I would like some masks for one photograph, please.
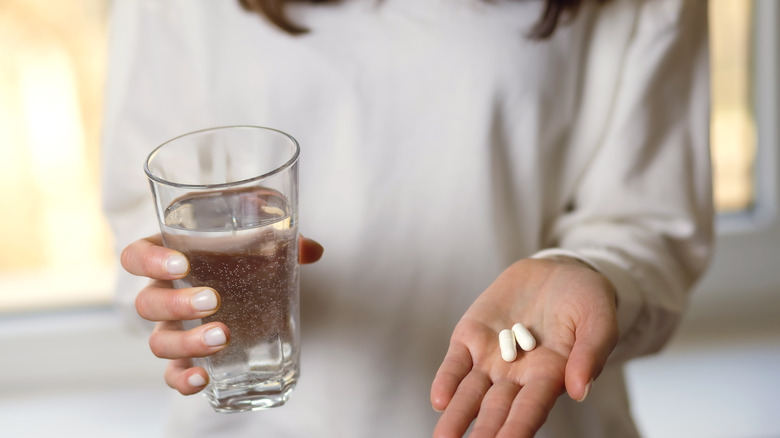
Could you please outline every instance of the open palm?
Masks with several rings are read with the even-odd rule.
[[[483,292],[462,317],[453,333],[448,351],[432,384],[431,399],[434,408],[443,412],[434,433],[436,438],[461,437],[475,418],[471,437],[531,437],[540,428],[558,397],[566,390],[573,399],[582,400],[587,394],[589,384],[601,371],[618,338],[614,288],[603,275],[572,259],[524,259],[506,269],[492,285]],[[518,358],[508,364],[501,357],[498,342],[498,333],[518,322],[525,324],[537,339],[537,347],[529,352],[518,351]]]

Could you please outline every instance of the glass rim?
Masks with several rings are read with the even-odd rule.
[[[144,171],[148,178],[157,183],[173,187],[187,189],[202,189],[225,188],[233,187],[265,179],[289,168],[298,160],[300,153],[300,147],[298,142],[295,138],[283,131],[273,128],[254,125],[224,125],[188,132],[167,140],[152,150],[147,157],[144,163]],[[237,128],[244,128],[257,129],[274,132],[282,135],[291,141],[294,147],[294,152],[288,161],[268,172],[253,177],[231,182],[215,184],[184,184],[166,180],[152,173],[149,167],[150,163],[163,147],[177,140],[187,137],[210,132],[226,130]]]

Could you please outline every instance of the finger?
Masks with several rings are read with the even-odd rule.
[[[314,263],[320,259],[325,249],[317,242],[311,239],[300,236],[299,239],[299,263],[304,264]]]
[[[181,330],[179,322],[165,321],[157,324],[149,340],[149,345],[152,351],[159,358],[176,359],[208,356],[224,348],[229,341],[229,332],[224,324],[217,322],[207,324],[185,331]]]
[[[170,288],[160,287],[153,283],[141,290],[138,294],[135,301],[136,312],[143,318],[152,321],[158,321],[189,320],[201,318],[212,314],[219,308],[220,302],[219,295],[211,288],[187,288],[175,290]]]
[[[492,385],[487,392],[480,407],[477,419],[470,435],[469,438],[488,437],[495,437],[497,433],[505,422],[513,402],[519,392],[521,387],[513,382],[509,381],[503,381]]]
[[[605,324],[603,318],[591,318],[585,324],[576,330],[574,343],[566,365],[565,374],[565,384],[567,392],[572,399],[581,402],[586,398],[591,388],[593,381],[601,372],[609,356],[617,343],[618,331],[616,324]]]
[[[503,426],[495,437],[532,438],[544,422],[558,397],[563,391],[563,383],[556,379],[538,377],[531,380],[520,390],[511,406],[507,419]]]
[[[122,252],[120,259],[123,268],[131,274],[162,280],[169,280],[183,278],[189,272],[189,264],[185,256],[179,252],[162,246],[159,236],[148,238],[140,239],[127,246]]]
[[[164,377],[166,384],[172,388],[177,390],[183,395],[189,395],[194,394],[202,390],[208,383],[209,379],[207,374],[203,368],[197,367],[192,367],[190,359],[179,359],[170,361],[165,371]]]
[[[491,383],[489,377],[483,373],[471,372],[462,380],[455,394],[437,423],[433,436],[442,438],[447,437],[462,437],[479,411],[480,405]]]
[[[455,343],[451,343],[443,361],[432,383],[431,392],[431,402],[434,409],[440,412],[446,409],[461,382],[468,374],[471,371],[473,364],[469,351],[463,344]]]

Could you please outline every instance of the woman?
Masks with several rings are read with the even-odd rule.
[[[203,342],[203,328],[182,333],[174,321],[204,315],[187,304],[193,290],[170,291],[167,281],[186,271],[186,261],[151,240],[134,240],[157,232],[141,164],[151,148],[181,133],[214,125],[247,124],[270,126],[291,133],[302,144],[300,215],[303,231],[328,248],[324,259],[302,270],[303,341],[302,377],[288,405],[267,412],[229,416],[211,413],[205,400],[178,398],[171,414],[170,436],[271,436],[364,437],[461,436],[469,429],[473,436],[635,437],[621,368],[627,359],[658,351],[669,338],[685,307],[688,292],[708,261],[712,236],[708,131],[706,2],[677,0],[583,2],[577,9],[555,8],[556,1],[407,0],[320,2],[291,2],[262,16],[229,1],[116,1],[105,129],[105,204],[127,272],[157,280],[150,288],[122,277],[118,295],[131,304],[140,288],[137,312],[147,319],[162,320],[149,340],[156,355],[172,359],[165,380],[184,395],[198,392],[208,379],[203,369],[191,367],[187,358],[220,350]],[[538,347],[510,364],[499,357],[497,332],[523,321],[537,337]],[[310,261],[318,257],[317,245],[305,239],[302,246]],[[244,6],[265,11],[258,2],[246,1]]]

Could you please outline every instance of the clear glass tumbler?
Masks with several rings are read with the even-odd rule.
[[[211,381],[203,391],[216,411],[227,412],[258,410],[282,405],[288,400],[299,375],[300,334],[299,329],[299,277],[297,215],[299,146],[294,138],[278,130],[249,126],[227,126],[193,132],[173,139],[157,147],[149,156],[144,166],[150,185],[165,246],[182,252],[189,260],[190,270],[186,278],[174,282],[175,287],[212,287],[221,295],[221,307],[215,314],[204,319],[185,322],[185,329],[212,321],[224,322],[230,330],[230,342],[224,350],[195,362],[206,369]]]

